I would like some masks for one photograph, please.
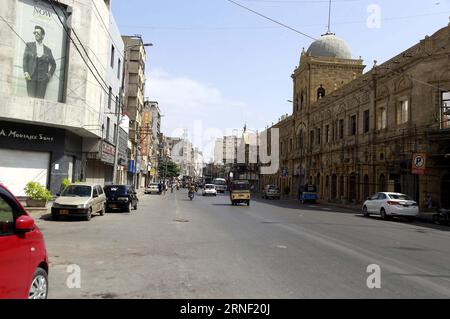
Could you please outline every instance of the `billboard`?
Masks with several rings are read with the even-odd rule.
[[[13,91],[15,95],[49,100],[62,103],[64,95],[66,60],[66,52],[67,36],[63,28],[67,24],[66,12],[55,4],[56,14],[49,2],[44,0],[17,0],[16,21],[16,31],[18,34],[14,59],[13,78]]]

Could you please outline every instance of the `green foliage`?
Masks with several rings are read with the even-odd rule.
[[[69,179],[66,178],[65,177],[61,183],[61,191],[65,189],[69,184],[70,186],[70,182]]]
[[[24,189],[25,193],[29,199],[38,200],[43,200],[48,201],[52,199],[52,196],[50,192],[45,187],[40,184],[36,182],[28,182],[25,188]]]
[[[162,178],[166,175],[166,178],[171,178],[176,177],[180,175],[180,168],[177,164],[170,160],[166,160],[168,161],[160,161],[159,163],[158,172],[160,177]]]

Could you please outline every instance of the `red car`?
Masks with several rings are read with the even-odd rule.
[[[0,183],[0,299],[46,299],[48,292],[48,259],[43,235],[35,224],[34,220],[30,217],[18,200],[9,192],[5,186]]]

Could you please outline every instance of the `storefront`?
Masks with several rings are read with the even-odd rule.
[[[46,187],[54,194],[59,193],[61,183],[63,179],[68,178],[71,182],[81,178],[82,138],[65,130],[51,127],[24,124],[20,123],[0,121],[0,181],[4,184],[17,196],[24,196],[24,188],[27,183],[31,181],[38,182]]]

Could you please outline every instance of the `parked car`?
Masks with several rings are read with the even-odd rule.
[[[101,185],[85,183],[78,183],[67,186],[54,202],[51,209],[52,219],[57,221],[62,216],[83,216],[87,221],[91,220],[92,214],[99,213],[102,217],[106,212],[106,196]]]
[[[281,195],[280,192],[279,188],[275,185],[266,185],[264,190],[263,197],[264,199],[268,199],[270,198],[279,200]]]
[[[106,211],[111,210],[118,209],[122,211],[129,212],[131,211],[131,208],[137,210],[138,203],[138,199],[136,190],[135,190],[134,186],[128,185],[108,185],[103,188],[106,196]]]
[[[368,217],[372,214],[379,215],[384,219],[388,219],[392,217],[406,217],[409,221],[413,221],[419,213],[419,208],[417,202],[415,201],[407,195],[399,193],[384,192],[380,192],[375,194],[367,199],[364,203],[362,209],[363,215]]]
[[[48,274],[49,264],[43,235],[32,219],[17,199],[8,191],[4,185],[0,184],[0,299],[46,299],[48,294]]]
[[[159,191],[158,183],[151,183],[145,188],[144,193],[147,194],[160,194],[160,189]]]
[[[217,196],[217,191],[214,185],[212,184],[205,184],[202,195],[205,196]]]

